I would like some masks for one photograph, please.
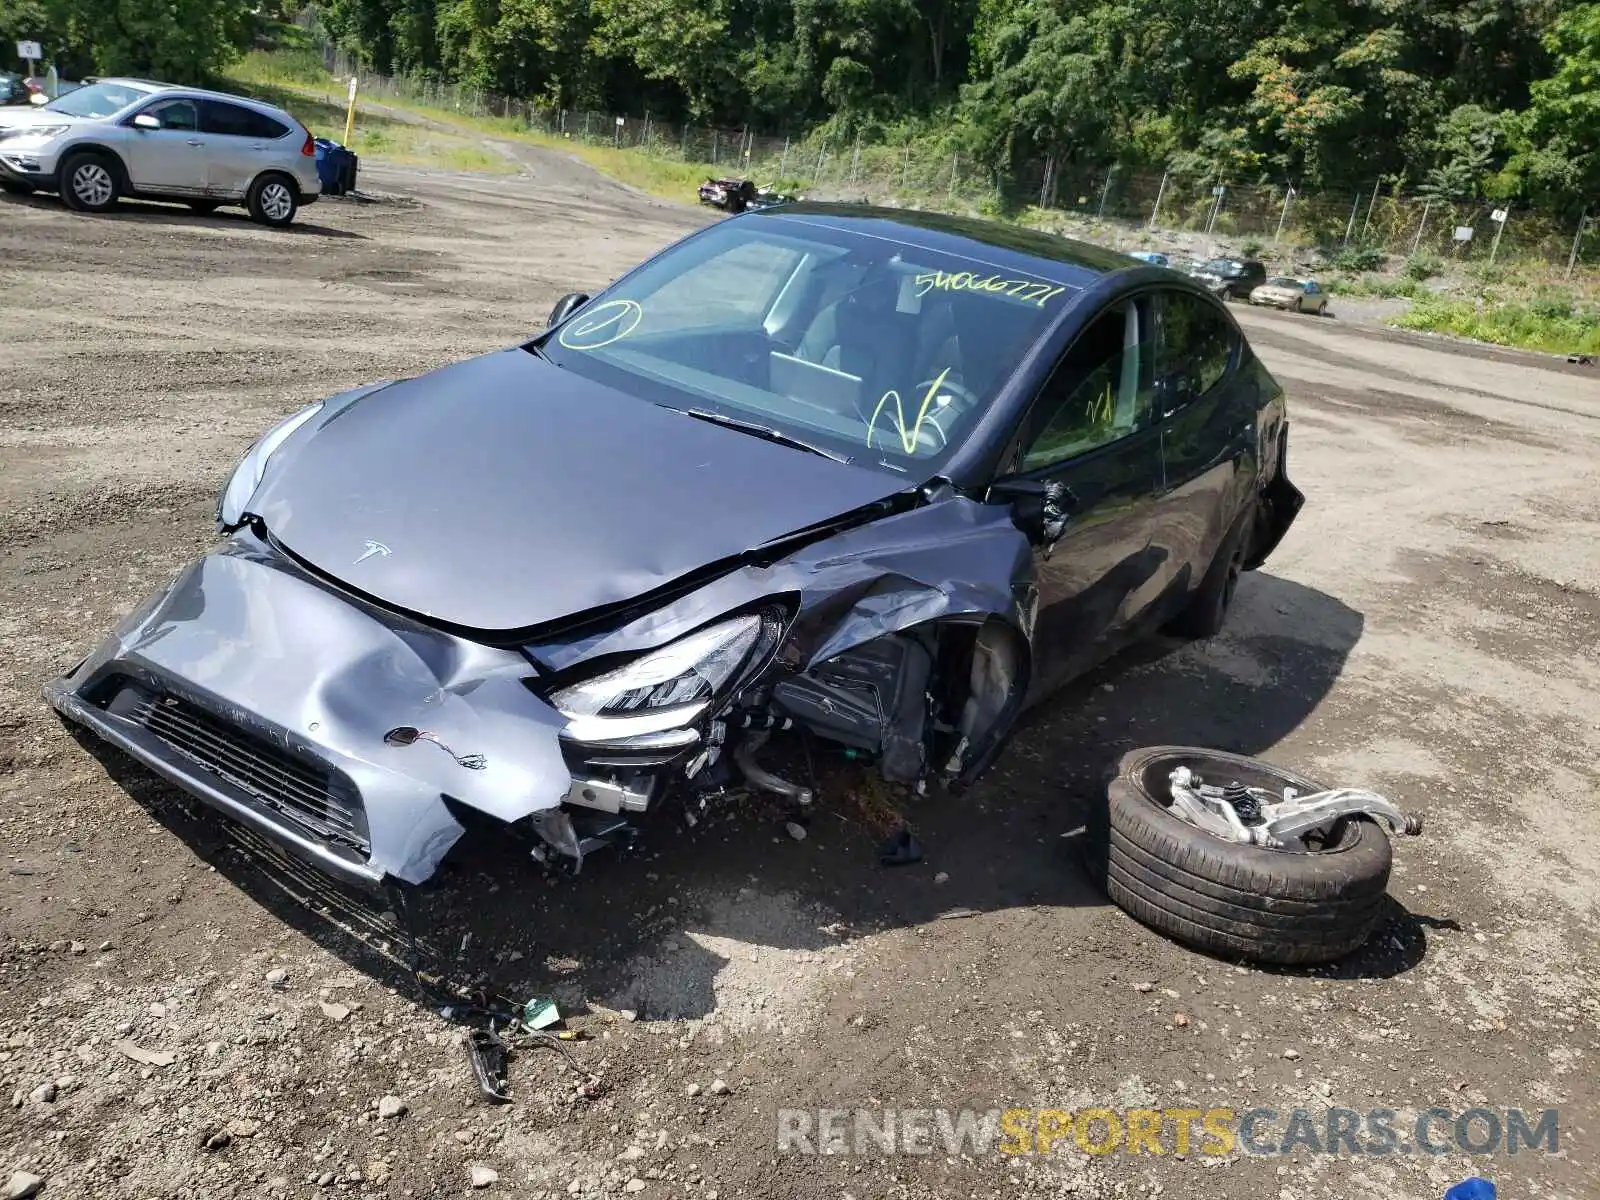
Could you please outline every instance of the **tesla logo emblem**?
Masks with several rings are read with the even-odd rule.
[[[364,551],[354,562],[355,566],[373,557],[388,557],[391,553],[390,547],[380,542],[371,540],[363,542]]]

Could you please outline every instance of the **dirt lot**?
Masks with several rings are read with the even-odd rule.
[[[1519,356],[1402,339],[1332,321],[1242,312],[1253,342],[1292,394],[1292,471],[1310,503],[1269,568],[1245,580],[1226,634],[1206,645],[1158,645],[1116,662],[1036,716],[974,797],[931,796],[910,807],[928,862],[881,869],[847,774],[829,771],[810,838],[794,843],[753,807],[552,881],[510,847],[488,847],[415,905],[427,952],[457,981],[484,980],[513,995],[554,994],[593,1038],[568,1048],[599,1081],[587,1096],[557,1054],[531,1049],[512,1068],[517,1104],[495,1109],[475,1100],[454,1023],[414,998],[396,913],[331,889],[117,757],[96,758],[74,743],[38,698],[38,689],[209,541],[211,502],[236,454],[277,414],[360,381],[419,371],[514,341],[539,326],[558,293],[603,282],[704,217],[630,195],[561,160],[526,150],[520,179],[369,172],[383,203],[322,202],[289,234],[149,205],[98,220],[0,196],[0,1101],[0,1185],[18,1168],[47,1177],[46,1197],[560,1195],[892,1197],[1038,1195],[1434,1199],[1469,1173],[1495,1177],[1505,1198],[1600,1196],[1600,852],[1600,376]],[[1365,952],[1333,969],[1271,973],[1197,956],[1136,925],[1089,887],[1078,862],[1077,833],[1107,765],[1135,743],[1207,742],[1385,791],[1430,818],[1427,836],[1398,845],[1391,920]],[[1440,1154],[1085,1154],[1068,1138],[1050,1156],[777,1154],[776,1109],[1143,1106],[1248,1110],[1305,1110],[1395,1108],[1402,1133],[1425,1108],[1559,1109],[1559,1153]],[[174,1054],[167,1067],[132,1062],[116,1041]],[[472,1192],[475,1166],[499,1178]]]

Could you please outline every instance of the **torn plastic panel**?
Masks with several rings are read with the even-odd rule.
[[[354,603],[312,579],[248,535],[240,535],[194,564],[122,625],[70,674],[46,687],[46,698],[62,712],[201,799],[273,838],[321,868],[358,883],[377,884],[390,875],[409,883],[424,882],[463,832],[451,805],[463,805],[509,824],[559,804],[574,781],[561,749],[562,718],[524,685],[528,663],[516,652],[483,647]],[[365,836],[349,846],[329,835],[360,820]],[[398,727],[428,733],[428,738],[388,738]]]
[[[792,597],[797,611],[774,670],[735,699],[742,725],[792,719],[819,736],[875,756],[886,779],[914,783],[941,765],[967,783],[991,760],[1021,705],[1028,679],[1028,643],[1035,602],[1032,550],[1005,507],[980,504],[951,491],[926,504],[816,542],[769,566],[745,566],[620,626],[583,637],[528,646],[529,657],[557,673],[605,656],[639,653],[684,636],[716,616],[774,596]],[[947,728],[961,721],[956,752],[941,764],[929,759],[943,698],[955,701]],[[973,664],[945,662],[939,631],[960,625],[972,647]],[[768,789],[792,794],[795,785]],[[1004,656],[1004,671],[993,667]]]

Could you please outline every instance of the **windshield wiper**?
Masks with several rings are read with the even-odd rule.
[[[848,464],[853,461],[850,457],[844,456],[797,438],[778,429],[708,410],[692,409],[676,409],[686,415],[700,420],[738,430],[769,441],[824,457],[843,464]]]

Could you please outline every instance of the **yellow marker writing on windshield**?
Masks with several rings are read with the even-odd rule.
[[[886,392],[876,406],[870,420],[866,440],[867,448],[871,448],[877,419],[890,399],[894,400],[894,422],[903,451],[908,455],[913,454],[917,446],[921,429],[929,410],[952,368],[946,367],[930,384],[919,406],[914,423],[908,432],[905,422],[901,399],[898,392],[892,389]]]
[[[561,329],[558,339],[560,345],[572,350],[593,350],[602,348],[629,335],[643,318],[642,307],[630,298],[605,302],[581,313]]]

